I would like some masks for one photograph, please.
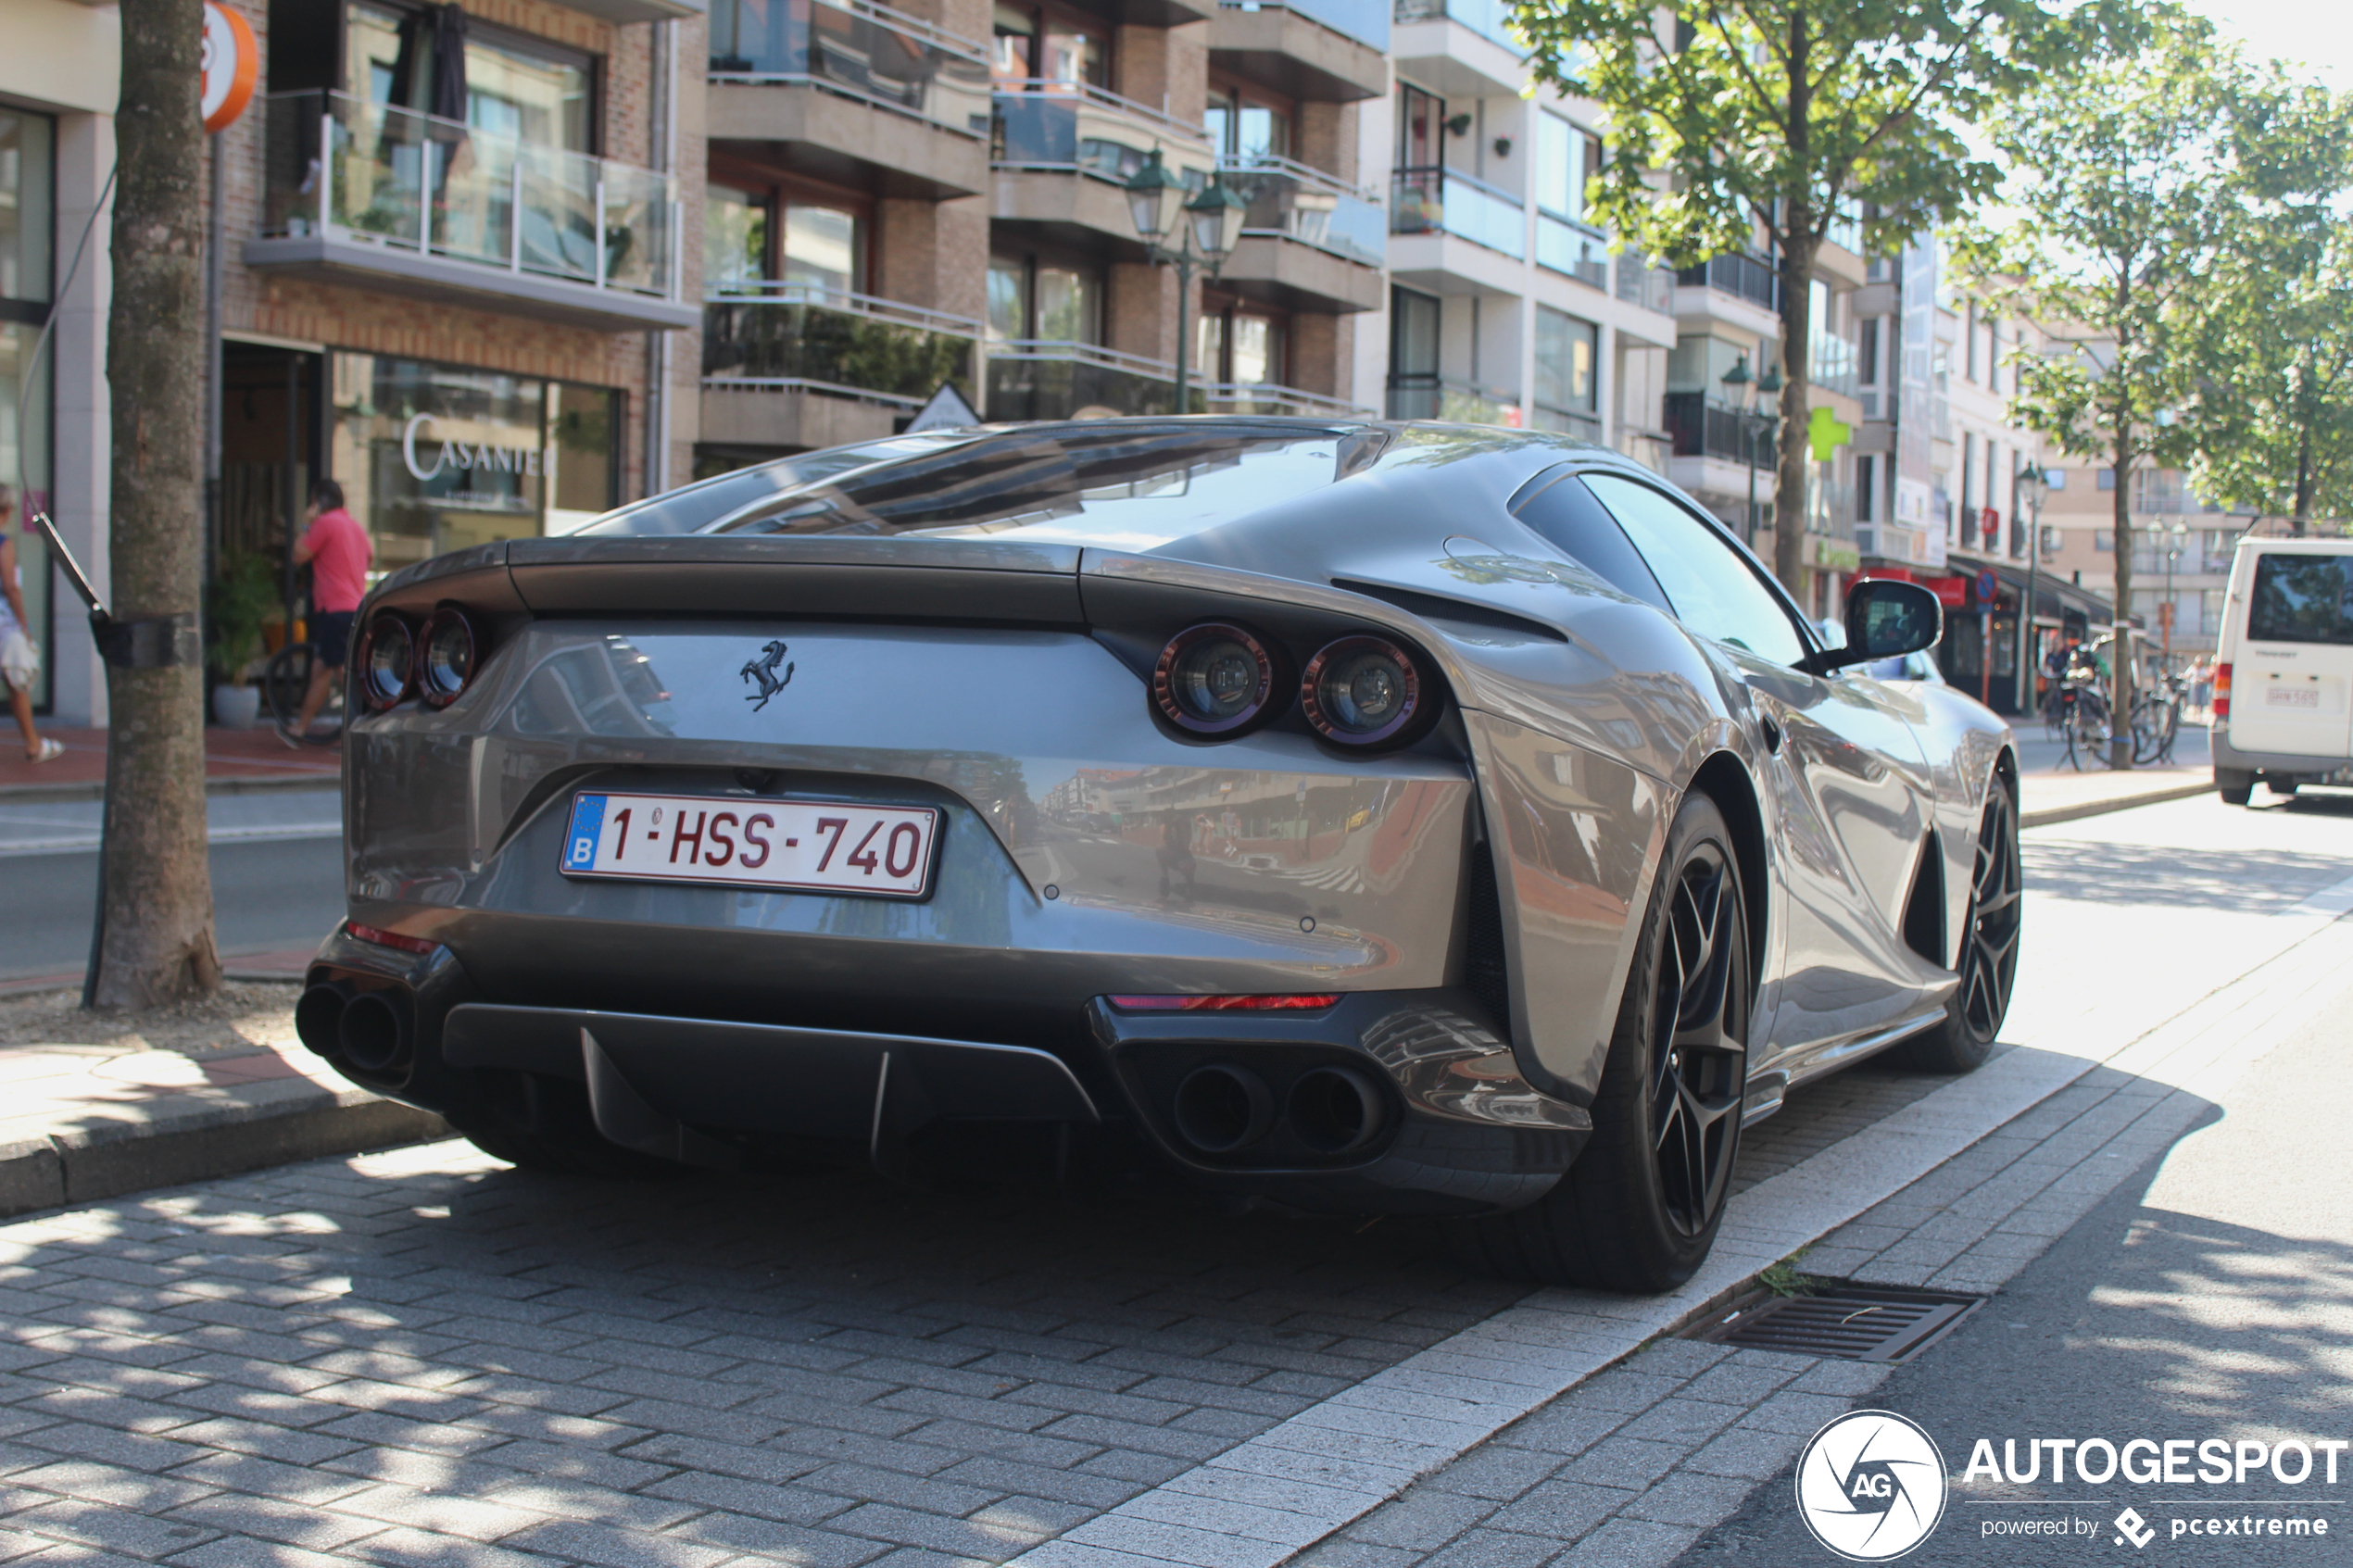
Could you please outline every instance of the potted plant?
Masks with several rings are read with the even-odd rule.
[[[259,691],[244,681],[245,669],[262,652],[264,621],[278,608],[278,583],[269,558],[250,551],[224,555],[208,596],[209,666],[215,677],[212,695],[215,721],[225,728],[251,729],[258,714]]]

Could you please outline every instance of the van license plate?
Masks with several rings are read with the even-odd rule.
[[[2292,686],[2274,684],[2267,688],[2266,706],[2291,709],[2317,710],[2319,692],[2314,686]]]
[[[560,868],[565,876],[723,884],[785,891],[813,891],[920,900],[929,894],[940,815],[933,807],[890,807],[772,797],[707,797],[583,792],[573,799]]]

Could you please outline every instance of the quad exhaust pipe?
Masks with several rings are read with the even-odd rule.
[[[1319,1156],[1341,1156],[1369,1148],[1385,1129],[1389,1114],[1388,1100],[1369,1077],[1351,1068],[1325,1065],[1300,1073],[1280,1100],[1263,1076],[1249,1067],[1230,1063],[1213,1063],[1195,1068],[1178,1085],[1170,1108],[1177,1136],[1196,1153],[1231,1155],[1262,1142],[1280,1125],[1300,1144]]]

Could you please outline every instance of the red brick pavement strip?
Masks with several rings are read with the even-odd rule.
[[[211,728],[205,732],[208,782],[271,780],[308,784],[333,784],[340,775],[340,746],[288,749],[273,728],[239,731]],[[107,731],[94,729],[44,727],[43,734],[65,746],[65,755],[49,763],[34,764],[24,761],[19,748],[0,743],[0,801],[19,791],[52,791],[78,786],[95,792],[102,790],[107,768]]]

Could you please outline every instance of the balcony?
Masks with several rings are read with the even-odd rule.
[[[1676,275],[1672,270],[1650,266],[1632,254],[1623,254],[1617,257],[1616,275],[1616,296],[1621,301],[1651,311],[1672,315]]]
[[[1388,91],[1389,3],[1381,0],[1222,0],[1209,35],[1213,68],[1301,101],[1354,102],[1383,96]]]
[[[1376,417],[1372,411],[1345,402],[1296,389],[1274,384],[1207,383],[1197,389],[1197,400],[1204,404],[1206,412],[1234,415],[1282,415],[1353,420]]]
[[[701,312],[678,297],[679,209],[673,180],[647,170],[333,93],[273,94],[268,101],[260,235],[245,245],[245,260],[253,268],[615,332],[696,327]]]
[[[916,18],[865,0],[799,0],[794,4],[718,0],[711,16],[707,132],[713,141],[756,142],[776,147],[802,172],[887,194],[934,199],[979,194],[987,188],[987,144],[991,123],[991,87],[984,47]]]
[[[1075,224],[1139,250],[1123,183],[1158,149],[1166,166],[1190,186],[1205,185],[1215,162],[1202,128],[1089,85],[1033,80],[1016,84],[1000,83],[994,99],[992,162],[999,175],[993,182],[994,219],[1064,230]]]
[[[1523,424],[1516,393],[1432,373],[1392,372],[1388,383],[1388,418],[1402,420],[1426,420],[1519,428]]]
[[[1485,39],[1524,58],[1526,47],[1506,25],[1513,7],[1508,0],[1395,0],[1393,17],[1397,24],[1445,19],[1454,21]]]
[[[872,297],[800,283],[753,282],[713,294],[705,306],[702,439],[722,445],[808,448],[887,435],[944,383],[953,383],[968,399],[974,396],[977,321]]]
[[[1435,168],[1407,168],[1395,171],[1390,216],[1390,232],[1401,235],[1441,232],[1456,236],[1517,260],[1526,258],[1526,212],[1519,198],[1459,172]]]
[[[1344,313],[1379,308],[1386,291],[1378,270],[1386,261],[1389,224],[1378,200],[1307,167],[1277,157],[1220,160],[1219,171],[1224,182],[1248,203],[1239,244],[1220,272],[1221,286],[1236,294],[1286,309]]]
[[[1610,289],[1606,238],[1602,232],[1539,209],[1536,230],[1537,260],[1540,265],[1605,293]]]
[[[1602,438],[1602,422],[1592,411],[1561,409],[1539,403],[1533,406],[1529,420],[1529,429],[1567,434],[1598,445]]]
[[[1750,462],[1752,434],[1759,460],[1769,460],[1761,433],[1755,433],[1755,427],[1764,422],[1699,393],[1667,393],[1663,399],[1664,420],[1672,441],[1672,456],[1715,458],[1743,466]]]
[[[1030,420],[1169,413],[1174,409],[1175,366],[1163,361],[1124,354],[1086,344],[1042,340],[1006,340],[990,344],[987,364],[988,389],[987,414],[991,420]]]
[[[1677,275],[1678,283],[1692,287],[1712,288],[1733,295],[1765,310],[1779,312],[1780,296],[1779,273],[1769,262],[1746,255],[1736,254],[1716,257],[1701,266],[1681,270]]]

